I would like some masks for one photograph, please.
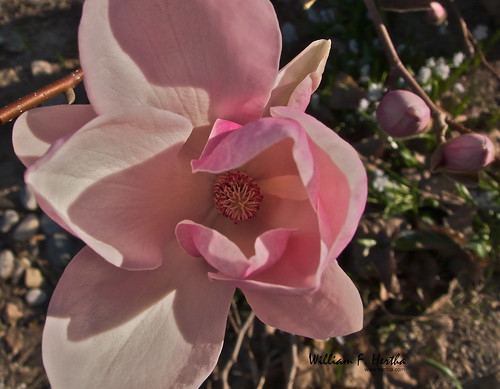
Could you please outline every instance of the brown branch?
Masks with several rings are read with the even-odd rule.
[[[452,10],[454,16],[457,20],[460,26],[461,31],[462,39],[466,48],[467,52],[469,58],[473,58],[475,53],[478,55],[482,63],[493,75],[500,82],[500,73],[496,71],[486,59],[484,55],[480,49],[477,41],[471,32],[468,28],[466,23],[462,16],[460,11],[454,0],[447,0]]]
[[[450,6],[454,16],[457,20],[459,24],[462,38],[467,54],[468,58],[473,58],[475,52],[475,48],[473,44],[470,39],[471,34],[469,36],[467,25],[460,12],[454,0],[447,0]]]
[[[378,36],[390,64],[390,72],[399,76],[408,84],[413,91],[423,99],[430,109],[433,117],[434,117],[440,130],[440,136],[441,140],[444,140],[444,133],[448,126],[445,119],[450,115],[440,108],[432,101],[414,78],[408,71],[400,59],[395,49],[391,39],[383,22],[376,6],[373,0],[364,0],[366,6],[376,30]]]
[[[498,81],[500,81],[500,75],[492,65],[488,62],[479,46],[478,42],[477,41],[469,29],[467,29],[468,36],[470,41],[474,47],[476,52],[480,59],[483,65],[484,66],[489,70]]]
[[[64,93],[72,89],[82,81],[83,75],[81,68],[75,70],[69,75],[30,94],[25,96],[10,104],[0,109],[0,126],[12,120],[24,112],[61,93]]]

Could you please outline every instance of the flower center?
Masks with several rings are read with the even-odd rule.
[[[220,174],[217,178],[213,186],[213,197],[215,206],[222,215],[231,219],[236,224],[241,221],[249,219],[254,217],[263,199],[260,189],[255,180],[246,174],[238,170],[231,170]]]

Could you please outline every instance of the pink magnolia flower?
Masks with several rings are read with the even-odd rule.
[[[347,334],[362,329],[363,306],[357,289],[335,260],[353,236],[366,202],[366,174],[355,150],[324,125],[303,112],[320,81],[329,49],[329,41],[316,41],[278,73],[281,42],[275,14],[268,0],[208,0],[162,1],[86,0],[78,39],[90,106],[60,106],[36,109],[17,119],[13,139],[17,154],[28,167],[26,178],[44,212],[88,244],[68,265],[50,302],[42,343],[44,364],[53,388],[137,388],[194,387],[201,384],[214,368],[221,350],[229,307],[236,286],[241,289],[258,317],[271,326],[308,337],[323,338]]]

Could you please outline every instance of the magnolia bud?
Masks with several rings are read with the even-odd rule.
[[[376,112],[377,120],[380,126],[387,134],[397,137],[406,137],[418,134],[426,128],[430,119],[430,110],[423,100],[414,93],[404,90],[395,90],[389,92],[383,97],[378,106]]]
[[[432,170],[442,169],[450,172],[461,173],[477,172],[489,164],[493,161],[495,152],[493,143],[489,137],[479,134],[466,134],[453,139],[438,146],[433,155],[431,161],[431,166]]]
[[[427,18],[431,24],[440,25],[442,24],[446,21],[447,17],[447,13],[443,6],[438,2],[432,2],[429,4],[430,8],[427,13]]]

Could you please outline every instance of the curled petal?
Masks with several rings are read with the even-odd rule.
[[[312,194],[312,201],[317,207],[322,237],[329,248],[328,258],[336,258],[353,237],[365,207],[367,194],[367,178],[365,169],[354,148],[316,119],[299,111],[285,107],[276,107],[271,109],[271,114],[276,117],[294,119],[301,125],[314,144],[312,148],[315,152],[317,163],[318,184]]]
[[[135,107],[98,117],[69,138],[58,140],[47,154],[27,169],[26,180],[33,190],[41,207],[52,218],[82,239],[97,252],[113,264],[131,269],[149,269],[159,266],[162,260],[166,243],[171,239],[175,240],[174,230],[176,223],[187,216],[196,217],[197,210],[203,210],[211,204],[204,203],[202,197],[196,203],[186,200],[185,190],[191,190],[193,176],[190,172],[188,160],[184,164],[178,156],[179,150],[193,127],[186,119],[172,113],[144,107]]]
[[[91,120],[95,118],[96,114],[90,105],[57,105],[52,106],[36,108],[26,112],[17,119],[14,125],[12,139],[15,152],[17,156],[25,166],[29,166],[47,152],[47,151],[56,140],[71,134],[75,132]]]
[[[207,262],[221,273],[226,276],[237,279],[244,279],[252,275],[257,272],[265,270],[275,264],[282,256],[286,248],[290,235],[292,231],[284,229],[268,231],[257,238],[255,242],[255,255],[249,258],[245,256],[236,244],[217,231],[195,223],[190,221],[183,221],[176,227],[176,235],[181,246],[190,254],[196,257],[203,257]]]
[[[361,299],[358,291],[350,279],[338,265],[337,261],[333,261],[326,268],[322,276],[320,288],[312,294],[299,296],[264,293],[243,289],[246,299],[258,318],[266,324],[291,333],[316,339],[322,339],[349,334],[361,330],[363,323],[363,308]]]
[[[309,103],[311,95],[319,86],[332,43],[328,40],[319,40],[312,43],[296,57],[283,68],[282,68],[279,73],[267,107],[280,106],[289,106],[304,111]]]
[[[135,105],[147,105],[168,110],[188,117],[195,127],[208,124],[219,118],[245,123],[260,116],[268,100],[277,75],[281,44],[281,37],[275,12],[269,0],[205,0],[189,1],[167,0],[85,0],[79,34],[80,57],[85,76],[85,84],[89,99],[99,114],[124,106]]]
[[[228,311],[234,288],[209,281],[206,274],[210,267],[200,260],[188,256],[175,244],[169,247],[170,260],[158,269],[151,271],[128,271],[112,266],[87,247],[70,262],[56,288],[49,306],[42,342],[43,361],[53,389],[80,388],[187,388],[198,387],[215,367],[223,342]]]

